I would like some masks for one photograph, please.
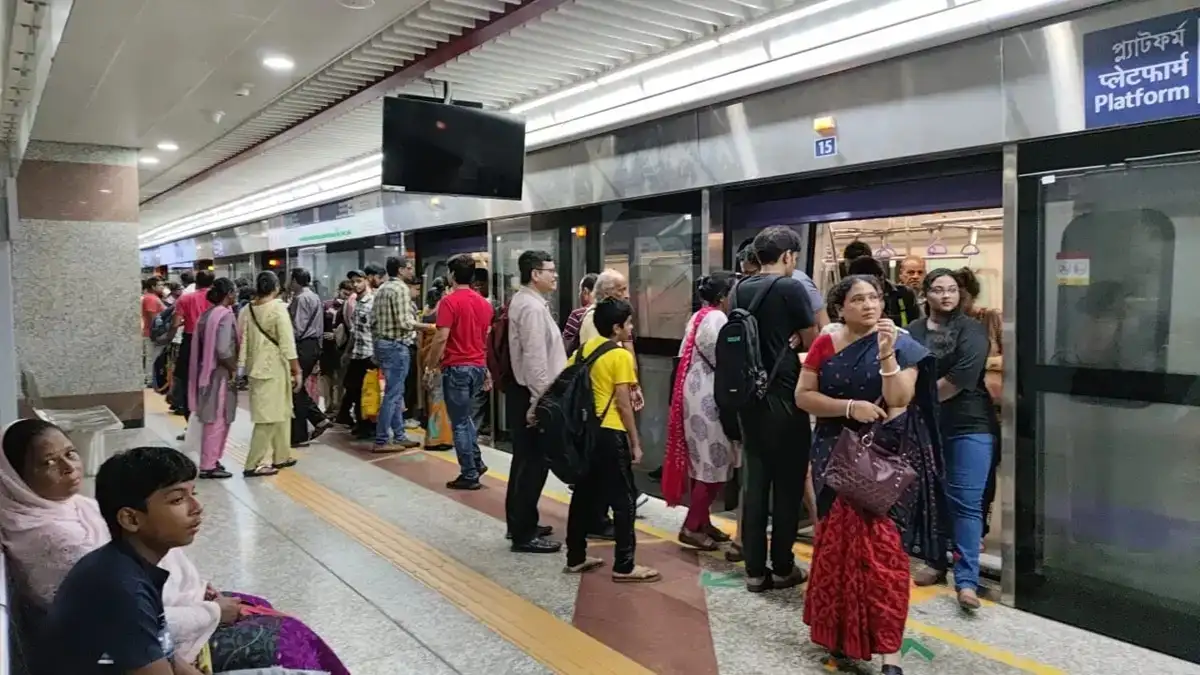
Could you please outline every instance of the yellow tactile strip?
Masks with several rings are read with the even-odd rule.
[[[411,576],[427,586],[556,673],[567,675],[652,675],[651,671],[539,607],[399,529],[362,507],[298,472],[284,471],[275,477],[266,479],[275,488]],[[244,461],[244,447],[230,441],[226,456]]]

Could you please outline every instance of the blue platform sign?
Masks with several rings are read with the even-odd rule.
[[[1084,86],[1086,111],[1085,126],[1089,128],[1134,124],[1185,116],[1200,115],[1200,81],[1197,77],[1197,55],[1200,48],[1200,9],[1155,18],[1085,34],[1083,38]]]
[[[818,158],[822,158],[835,156],[838,154],[837,139],[836,135],[817,139],[814,146],[814,155]]]

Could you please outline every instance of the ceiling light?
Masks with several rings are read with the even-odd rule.
[[[347,9],[358,10],[368,9],[372,7],[376,4],[376,0],[337,0],[339,5]]]
[[[144,165],[154,165],[158,164],[160,160],[156,157],[152,156],[139,156],[139,162]]]
[[[99,192],[103,194],[111,194],[113,190],[105,188],[104,189],[100,189]]]
[[[156,146],[160,151],[169,152],[173,152],[178,150],[179,146],[175,142],[171,141],[161,141]]]
[[[263,59],[262,63],[264,67],[277,72],[284,72],[292,70],[295,64],[291,59],[284,56],[271,56]]]

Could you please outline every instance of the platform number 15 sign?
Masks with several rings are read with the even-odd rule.
[[[837,136],[830,136],[817,139],[814,146],[814,155],[818,158],[822,158],[836,156],[838,152]]]

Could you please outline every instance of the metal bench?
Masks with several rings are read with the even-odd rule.
[[[37,417],[58,426],[70,438],[82,460],[85,476],[94,477],[106,457],[105,449],[105,433],[125,428],[122,422],[107,406],[98,406],[76,409],[54,409],[46,408],[32,376],[22,369],[21,376],[22,392],[26,401]]]

